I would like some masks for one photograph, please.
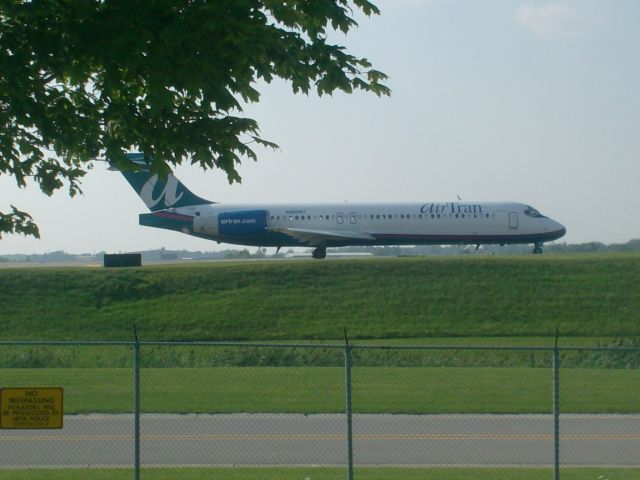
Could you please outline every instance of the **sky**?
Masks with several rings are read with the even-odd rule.
[[[337,93],[329,97],[294,95],[287,84],[280,82],[260,86],[261,102],[246,107],[244,114],[259,121],[262,136],[281,145],[278,151],[257,147],[258,163],[247,159],[240,168],[243,183],[229,185],[223,172],[182,165],[175,173],[193,192],[211,200],[234,203],[416,201],[424,202],[454,200],[458,195],[465,201],[516,201],[529,204],[567,226],[567,243],[590,242],[617,243],[640,237],[640,59],[639,1],[633,0],[528,1],[426,0],[373,0],[383,12],[376,17],[357,16],[359,27],[345,36],[336,33],[331,38],[389,75],[390,99],[360,92],[349,95]],[[83,195],[72,199],[63,190],[48,198],[33,185],[18,190],[13,179],[0,175],[0,209],[7,211],[9,203],[31,213],[40,228],[41,240],[8,234],[0,240],[0,254],[60,251],[83,253],[131,251],[164,247],[168,249],[210,250],[233,247],[138,225],[138,214],[146,212],[143,204],[121,176],[98,163],[83,180]]]

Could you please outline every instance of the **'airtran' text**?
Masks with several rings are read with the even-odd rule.
[[[482,206],[478,204],[468,204],[453,202],[448,203],[427,203],[421,206],[420,212],[424,214],[437,214],[441,213],[452,214],[479,214],[483,213]]]

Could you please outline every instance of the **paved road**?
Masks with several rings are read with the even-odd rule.
[[[142,420],[141,458],[143,466],[179,465],[346,465],[346,427],[344,415],[143,415]],[[469,465],[498,466],[513,465],[550,466],[553,461],[553,430],[551,416],[545,415],[353,415],[354,461],[356,465]],[[133,462],[133,417],[129,415],[89,415],[85,416],[66,416],[63,430],[0,430],[0,467],[37,466],[131,466]],[[593,465],[640,466],[640,415],[564,415],[561,420],[561,459],[563,465]]]

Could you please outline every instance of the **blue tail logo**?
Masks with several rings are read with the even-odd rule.
[[[193,193],[173,175],[169,174],[165,181],[161,181],[157,174],[150,176],[148,170],[143,169],[139,171],[120,171],[123,175],[151,211],[215,203],[197,196]],[[143,153],[128,153],[127,156],[130,161],[140,165],[146,166]]]

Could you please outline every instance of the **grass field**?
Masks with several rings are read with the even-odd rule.
[[[344,370],[334,367],[313,368],[281,367],[221,367],[217,368],[142,369],[141,373],[142,413],[340,413],[345,411]],[[539,368],[373,368],[363,367],[352,370],[353,412],[358,413],[412,413],[425,414],[448,413],[551,413],[551,370]],[[0,377],[5,385],[20,386],[62,386],[65,390],[65,413],[131,413],[133,408],[133,373],[131,369],[0,369]],[[636,369],[574,369],[561,369],[561,403],[563,413],[640,413],[640,376]]]
[[[355,343],[510,346],[551,346],[558,327],[562,346],[640,345],[640,254],[600,255],[365,259],[329,261],[280,261],[226,262],[131,269],[74,268],[0,269],[0,320],[2,340],[132,340],[134,322],[142,340],[247,340],[269,342],[341,342],[345,326]],[[235,347],[146,347],[142,346],[142,413],[333,413],[344,412],[345,384],[342,350]],[[353,357],[353,413],[550,413],[552,383],[549,352],[355,350]],[[65,390],[65,414],[133,412],[132,347],[4,346],[0,348],[0,384],[15,386],[62,386]],[[560,402],[562,413],[640,413],[640,353],[568,352],[562,355]],[[541,480],[553,477],[548,468],[356,468],[356,478],[372,480]],[[192,468],[143,469],[142,479],[323,480],[346,478],[346,468]],[[132,478],[132,469],[0,470],[0,479],[25,480],[116,480]],[[562,469],[562,480],[640,480],[640,469]]]
[[[0,269],[0,312],[3,339],[82,339],[131,340],[134,321],[142,339],[253,340],[340,339],[346,326],[352,338],[419,339],[434,337],[552,337],[558,327],[562,337],[613,338],[640,336],[640,254],[595,254],[591,255],[490,257],[478,256],[341,260],[335,261],[279,261],[227,262],[174,266],[157,266],[134,269],[71,268]]]
[[[348,477],[345,468],[300,467],[296,468],[214,468],[149,469],[141,470],[141,480],[172,480],[176,478],[183,480],[342,480]],[[552,478],[551,469],[543,468],[530,469],[524,468],[435,468],[431,469],[415,468],[361,468],[355,468],[354,477],[358,480],[546,480]],[[115,470],[102,469],[98,470],[80,469],[76,470],[0,470],[0,480],[128,480],[133,477],[132,471],[123,469]],[[640,469],[598,468],[562,468],[562,480],[640,480]]]

